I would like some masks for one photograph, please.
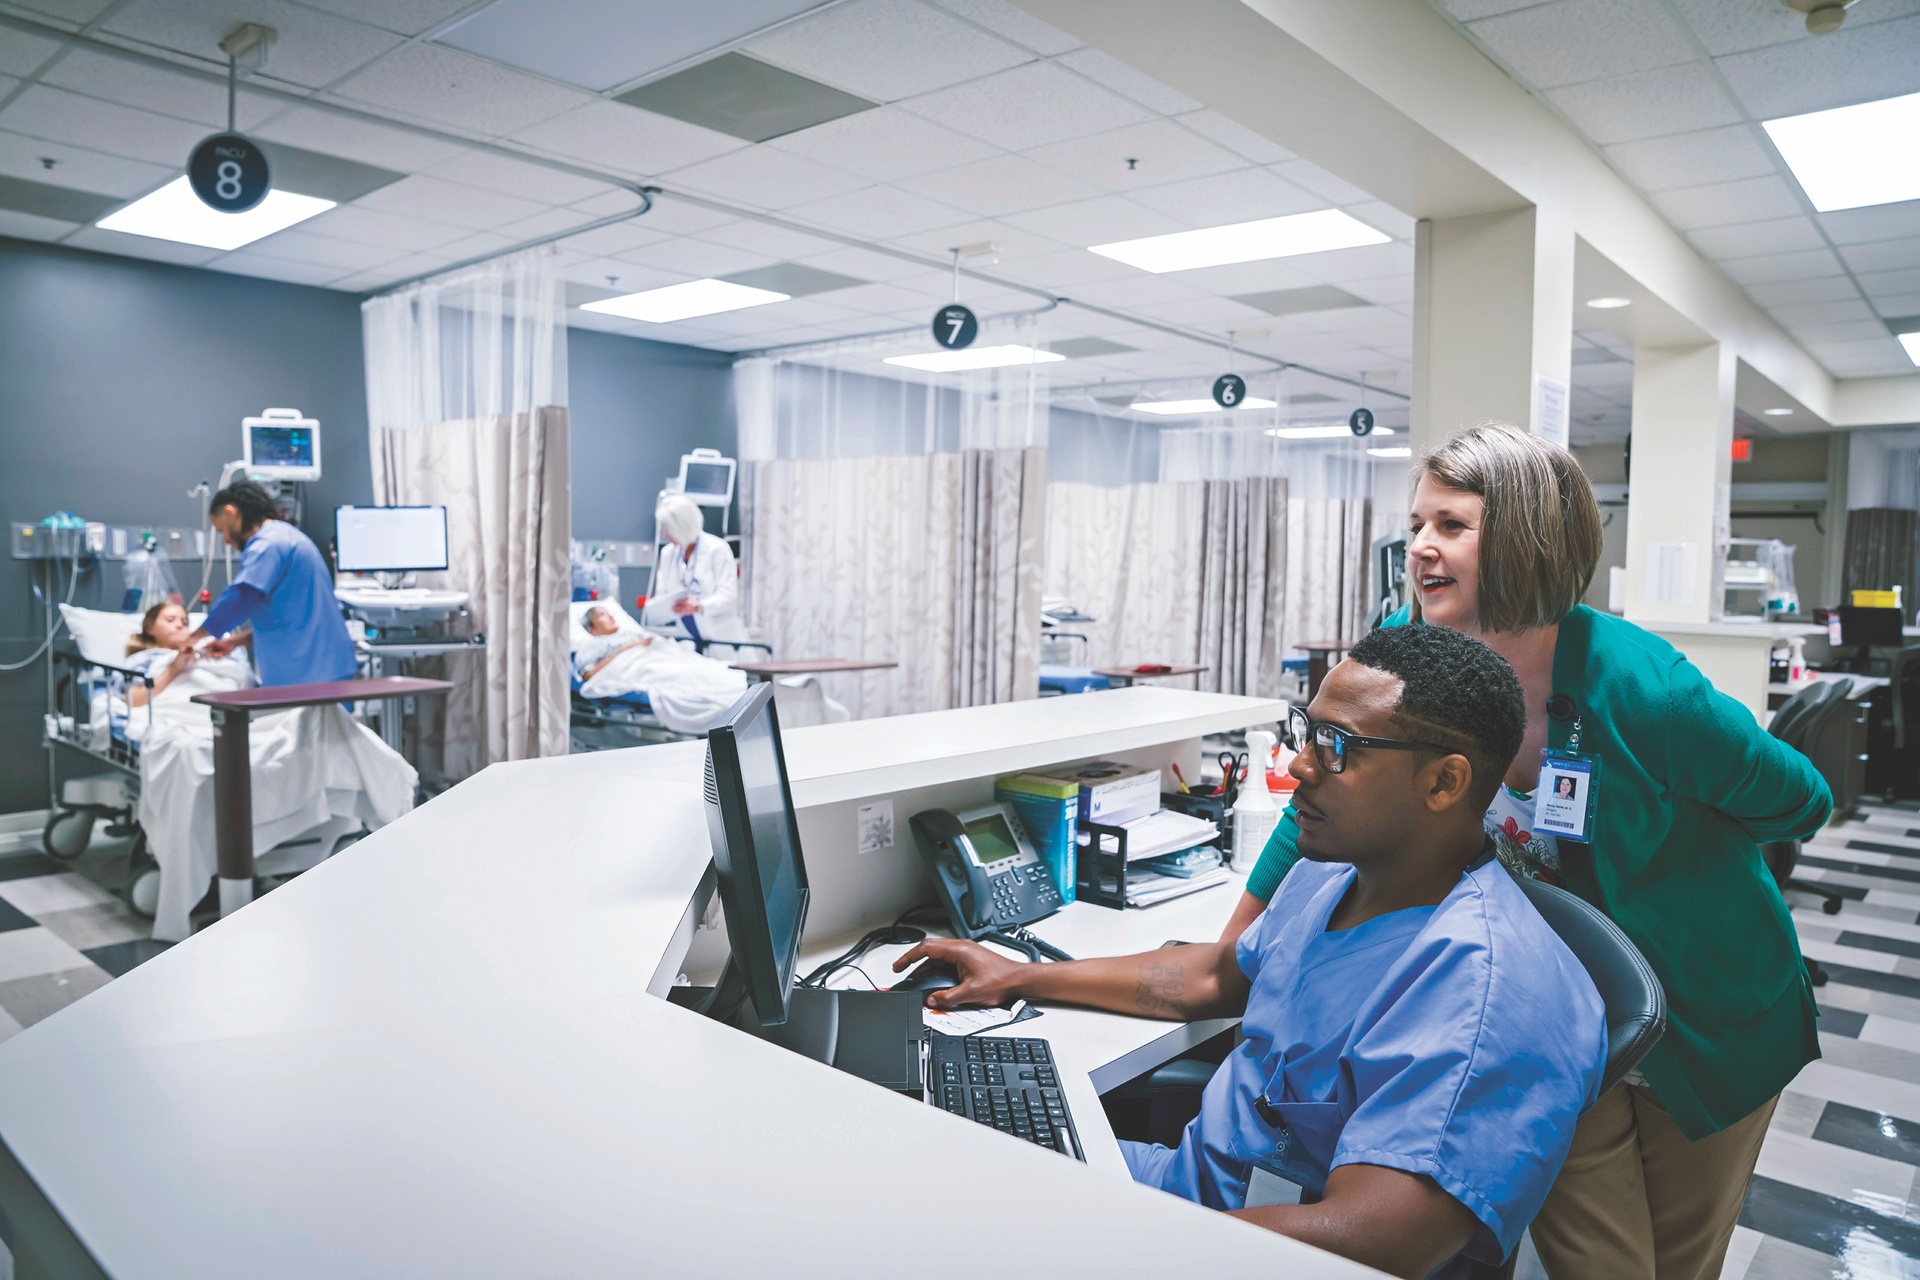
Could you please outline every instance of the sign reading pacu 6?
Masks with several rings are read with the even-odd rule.
[[[224,213],[242,213],[253,208],[263,200],[270,189],[271,175],[268,159],[258,144],[238,134],[226,133],[209,137],[196,146],[190,158],[187,171],[191,187],[200,200],[211,208]]]

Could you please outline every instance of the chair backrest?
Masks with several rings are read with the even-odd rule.
[[[1662,1035],[1666,1026],[1666,1008],[1663,990],[1650,965],[1623,932],[1605,914],[1572,893],[1529,877],[1514,878],[1544,919],[1586,969],[1603,1002],[1608,1034],[1608,1048],[1601,1089],[1609,1089],[1635,1067]]]
[[[1809,732],[1820,710],[1844,698],[1851,688],[1851,681],[1817,681],[1797,691],[1778,709],[1768,727],[1770,735],[1804,751]]]

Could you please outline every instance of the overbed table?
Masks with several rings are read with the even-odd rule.
[[[225,917],[252,900],[254,868],[250,743],[250,718],[253,713],[358,700],[395,700],[406,697],[446,694],[453,686],[448,681],[406,677],[383,677],[270,687],[195,695],[191,701],[209,706],[214,735],[213,743],[216,843],[221,916]]]
[[[835,674],[897,668],[898,663],[884,660],[822,658],[817,659],[760,660],[732,664],[734,669],[745,672],[752,678],[763,681],[770,681],[781,676],[809,674]]]

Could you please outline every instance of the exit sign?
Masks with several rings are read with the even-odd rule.
[[[1732,441],[1732,460],[1736,462],[1747,462],[1752,460],[1752,440],[1748,438],[1737,438]]]

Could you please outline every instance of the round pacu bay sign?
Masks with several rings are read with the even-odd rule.
[[[187,171],[190,184],[197,197],[210,208],[225,213],[243,213],[257,206],[267,196],[271,183],[271,169],[265,152],[258,144],[240,134],[225,133],[212,136],[199,143],[190,156]]]
[[[936,314],[932,322],[932,333],[939,345],[950,350],[964,349],[973,342],[978,332],[978,321],[974,313],[966,306],[956,303],[941,308]]]
[[[1246,385],[1243,379],[1236,374],[1228,373],[1217,378],[1212,387],[1212,400],[1222,408],[1231,409],[1237,407],[1244,401],[1246,394]]]
[[[1353,435],[1363,437],[1369,435],[1374,429],[1374,416],[1369,409],[1362,407],[1354,410],[1349,418],[1349,426]]]

